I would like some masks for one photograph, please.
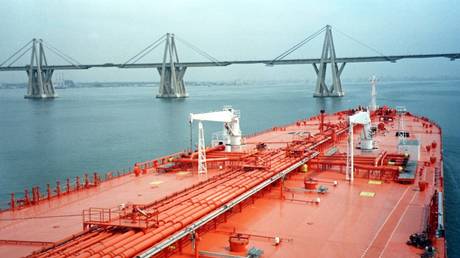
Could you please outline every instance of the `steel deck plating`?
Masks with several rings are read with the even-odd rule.
[[[185,257],[248,256],[246,251],[235,252],[229,248],[229,236],[242,235],[248,236],[248,244],[244,250],[254,247],[263,251],[263,257],[418,257],[424,251],[405,244],[411,234],[426,230],[431,234],[438,258],[446,256],[443,235],[442,199],[443,185],[441,129],[428,119],[414,116],[408,113],[404,116],[405,131],[411,133],[409,138],[419,141],[419,156],[413,177],[409,181],[400,179],[400,166],[404,166],[407,157],[398,149],[400,138],[395,136],[400,118],[393,109],[382,108],[371,114],[372,122],[379,125],[375,137],[377,149],[370,151],[355,150],[355,181],[345,181],[345,159],[347,132],[346,117],[354,112],[350,110],[301,120],[289,125],[276,127],[245,138],[245,145],[239,152],[224,152],[220,146],[207,148],[208,178],[202,178],[197,175],[197,154],[186,152],[137,164],[132,173],[105,181],[96,179],[93,187],[71,185],[68,194],[65,190],[58,196],[43,196],[0,213],[0,257],[130,257],[166,256]],[[306,182],[313,182],[319,186],[313,190],[306,189]],[[355,126],[354,132],[357,139],[361,131],[361,126]],[[439,195],[441,202],[432,203]],[[89,212],[85,218],[82,211]],[[89,208],[100,208],[98,212]]]

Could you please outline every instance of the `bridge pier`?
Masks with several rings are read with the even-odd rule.
[[[345,62],[341,64],[340,69],[338,66],[336,60],[336,56],[331,29],[331,25],[327,25],[321,58],[319,64],[319,69],[315,63],[313,63],[313,67],[317,75],[316,88],[313,97],[341,97],[345,95],[342,88],[340,76],[345,66]],[[332,84],[329,88],[326,83],[326,72],[328,63],[331,68]]]
[[[185,86],[183,78],[187,67],[176,67],[173,69],[169,66],[164,67],[159,67],[157,68],[160,75],[160,83],[159,92],[156,98],[178,98],[187,97],[188,95],[186,92]]]
[[[53,98],[57,97],[54,87],[52,83],[52,77],[54,70],[52,69],[41,69],[33,68],[27,70],[27,74],[29,79],[28,82],[28,86],[27,93],[23,98]]]
[[[158,67],[158,71],[160,75],[160,82],[158,95],[155,97],[160,98],[181,98],[188,97],[185,86],[183,78],[187,67],[183,66],[178,66],[175,64],[179,62],[177,51],[174,38],[174,34],[167,33],[166,35],[164,55],[163,59],[163,63],[161,67]]]
[[[57,97],[54,87],[52,83],[52,77],[54,69],[45,68],[42,66],[47,66],[46,58],[42,43],[42,40],[33,39],[32,46],[32,50],[31,61],[30,66],[27,67],[28,83],[27,93],[23,98],[33,98],[38,99],[49,98],[53,98]]]

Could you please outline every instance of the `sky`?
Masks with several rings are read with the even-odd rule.
[[[33,38],[40,38],[83,64],[123,63],[168,31],[203,50],[219,60],[272,59],[329,23],[332,27],[337,57],[374,56],[379,54],[351,40],[346,34],[386,55],[442,53],[460,53],[460,4],[456,1],[396,0],[374,1],[343,0],[333,1],[282,0],[278,1],[236,0],[223,1],[209,0],[128,1],[106,0],[16,0],[2,0],[0,6],[1,25],[0,30],[0,63]],[[395,63],[374,63],[348,64],[342,75],[343,79],[369,78],[373,73],[382,78],[422,77],[427,78],[457,76],[460,69],[460,60],[452,61],[442,58],[421,60],[402,60]],[[235,65],[223,67],[189,68],[184,78],[189,81],[304,80],[315,80],[315,74],[311,65],[292,65],[269,67],[259,65]],[[151,69],[134,69],[100,68],[80,71],[65,71],[63,77],[81,82],[106,81],[159,81],[158,71]],[[320,58],[324,33],[292,54],[286,58]],[[177,42],[179,57],[181,61],[207,61],[181,42]],[[27,78],[25,72],[0,72],[0,82],[25,82]],[[139,62],[161,62],[163,48],[159,47]],[[50,64],[66,64],[62,60],[48,51],[47,56]],[[25,65],[31,57],[26,55],[15,64]]]

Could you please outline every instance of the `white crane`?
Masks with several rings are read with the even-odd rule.
[[[238,147],[241,146],[241,132],[239,122],[239,112],[230,107],[226,107],[221,111],[202,113],[196,114],[190,113],[190,123],[193,123],[193,121],[199,121],[198,126],[198,175],[207,175],[206,156],[204,134],[203,121],[217,122],[221,122],[224,124],[225,146],[226,151],[232,151],[234,147]]]
[[[374,147],[374,142],[372,138],[371,123],[370,115],[368,111],[359,111],[353,115],[349,116],[349,135],[347,145],[347,152],[346,175],[346,180],[354,181],[354,151],[353,132],[353,128],[355,124],[363,124],[363,131],[361,135],[361,150],[372,150]]]

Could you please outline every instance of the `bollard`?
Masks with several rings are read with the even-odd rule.
[[[11,199],[10,206],[11,210],[15,210],[15,196],[13,191],[11,194]]]
[[[89,187],[89,181],[88,174],[85,174],[84,177],[85,182],[84,183],[84,187],[87,188]]]
[[[34,187],[32,187],[32,204],[36,204],[37,200],[36,199],[36,188]]]
[[[76,189],[79,190],[80,188],[80,177],[78,176],[76,176]]]
[[[56,193],[59,198],[61,194],[61,192],[60,181],[57,181],[56,184]]]
[[[30,203],[29,193],[28,189],[25,189],[24,194],[24,205],[29,205]]]
[[[66,192],[67,194],[70,193],[70,180],[68,177],[66,180]]]
[[[50,184],[47,184],[47,199],[50,200],[51,198],[51,191]]]
[[[38,186],[35,187],[36,191],[36,199],[37,197],[36,203],[38,204],[40,201],[41,196],[40,195],[40,187]]]
[[[35,187],[32,187],[31,190],[32,197],[31,195],[32,199],[31,197],[31,204],[33,205],[35,202],[36,198],[35,193],[36,195],[35,191]]]
[[[134,173],[137,178],[141,173],[141,171],[137,164],[135,164],[133,170]]]
[[[99,184],[98,180],[98,176],[97,172],[94,172],[93,177],[93,182],[94,186],[97,186]]]

